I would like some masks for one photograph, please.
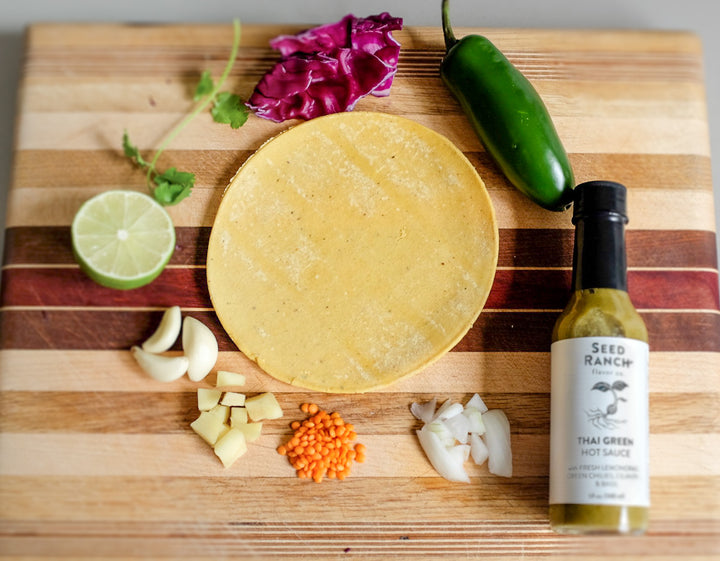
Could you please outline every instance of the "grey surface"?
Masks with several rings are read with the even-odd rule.
[[[0,10],[0,76],[3,85],[0,89],[0,243],[4,241],[4,222],[7,192],[10,183],[16,97],[24,45],[24,31],[27,25],[36,22],[52,22],[227,23],[237,16],[245,23],[322,23],[334,21],[349,13],[361,16],[387,11],[404,19],[406,25],[439,25],[439,0],[306,0],[302,1],[278,0],[253,1],[205,0],[201,2],[137,0],[108,1],[104,0],[25,0],[15,1],[3,0]],[[705,71],[713,164],[713,182],[716,202],[715,209],[716,223],[720,223],[720,128],[720,5],[716,0],[607,0],[603,2],[582,0],[504,0],[500,1],[452,0],[452,19],[456,26],[542,28],[678,30],[695,32],[703,42]]]

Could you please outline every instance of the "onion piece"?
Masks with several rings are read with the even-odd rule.
[[[459,403],[455,403],[448,399],[443,403],[437,411],[432,420],[445,420],[453,417],[453,416],[461,414],[463,410],[463,406]]]
[[[468,421],[468,433],[479,435],[485,433],[485,428],[482,416],[482,412],[478,409],[466,405],[462,414]]]
[[[470,482],[469,478],[463,466],[469,452],[469,446],[465,445],[460,445],[447,448],[433,431],[426,427],[416,431],[419,442],[430,462],[435,469],[441,476],[450,481],[459,482]]]
[[[424,403],[412,403],[410,408],[413,415],[423,422],[423,427],[416,432],[421,446],[433,466],[441,476],[451,481],[470,482],[463,465],[471,456],[476,464],[480,465],[487,461],[489,471],[496,475],[508,477],[512,476],[512,455],[510,445],[510,429],[508,419],[501,410],[489,410],[478,394],[474,394],[464,406],[448,399],[435,411],[437,402],[436,398]]]
[[[436,398],[424,403],[412,403],[410,408],[411,412],[415,418],[425,423],[431,422],[434,416],[437,403],[437,398]]]
[[[483,413],[483,419],[486,429],[484,437],[488,450],[488,468],[491,473],[505,477],[512,477],[512,455],[510,439],[510,428],[508,419],[502,410],[495,409]]]
[[[489,453],[486,444],[478,434],[470,434],[469,438],[470,444],[470,454],[476,464],[481,465],[488,459]]]
[[[483,413],[487,412],[488,408],[479,395],[479,394],[475,393],[468,401],[465,407],[470,408],[476,409]]]
[[[450,447],[455,445],[455,438],[450,430],[444,422],[440,421],[434,421],[425,425],[429,430],[436,434],[442,443],[445,447]]]
[[[459,414],[451,417],[443,421],[442,421],[454,438],[456,440],[462,444],[467,444],[468,440],[470,425],[469,419],[463,414]]]

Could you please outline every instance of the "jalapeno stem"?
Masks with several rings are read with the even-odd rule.
[[[442,26],[444,39],[445,43],[446,51],[455,45],[458,41],[455,36],[451,26],[449,14],[449,0],[442,0],[442,4],[441,8],[442,12]]]

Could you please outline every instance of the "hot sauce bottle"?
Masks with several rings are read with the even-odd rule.
[[[550,499],[549,514],[552,528],[557,532],[581,534],[598,533],[639,534],[647,529],[649,506],[648,335],[643,321],[630,300],[627,289],[625,226],[628,221],[626,207],[626,189],[622,184],[606,181],[591,181],[577,186],[574,193],[573,220],[575,227],[572,285],[573,291],[568,304],[557,320],[552,334],[551,359]]]

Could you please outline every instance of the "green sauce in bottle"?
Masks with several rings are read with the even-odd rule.
[[[599,533],[638,534],[647,530],[649,506],[648,441],[648,337],[645,325],[628,297],[624,227],[627,222],[625,186],[614,182],[592,181],[575,187],[573,221],[576,227],[573,266],[573,293],[567,306],[557,320],[553,331],[551,353],[552,384],[551,393],[550,494],[549,516],[552,527],[556,532],[582,534]]]

